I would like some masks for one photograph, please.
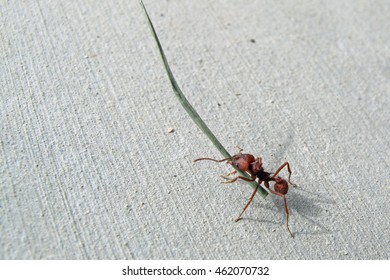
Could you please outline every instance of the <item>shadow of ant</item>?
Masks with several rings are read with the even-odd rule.
[[[288,194],[289,207],[292,209],[292,213],[296,212],[318,228],[313,231],[299,231],[295,230],[294,235],[307,234],[313,235],[324,234],[329,234],[333,232],[313,217],[320,217],[324,211],[323,204],[336,204],[334,200],[322,197],[317,193],[303,189],[301,184],[297,184],[297,187],[292,189],[294,190]],[[284,156],[286,152],[293,142],[295,134],[295,130],[289,130],[289,133],[283,134],[284,135],[283,139],[279,138],[279,140],[282,140],[276,153],[274,153],[275,162],[283,162]],[[278,212],[282,213],[283,202],[278,197],[272,196],[271,198],[275,205]]]
[[[222,182],[229,184],[238,181],[256,182],[257,185],[247,203],[235,221],[240,221],[242,216],[253,200],[257,191],[260,187],[264,188],[267,192],[283,199],[285,215],[286,227],[292,238],[295,237],[289,226],[289,214],[287,198],[287,194],[290,186],[298,187],[297,185],[291,181],[292,170],[288,161],[286,161],[275,170],[277,171],[269,172],[264,170],[262,158],[246,153],[242,153],[243,149],[239,148],[239,153],[227,158],[217,159],[207,157],[203,157],[195,159],[194,162],[203,161],[211,161],[219,163],[223,163],[224,162],[233,166],[236,170],[233,171],[226,175],[220,176],[226,181]],[[301,196],[301,200],[299,205],[292,204],[294,209],[304,217],[307,216],[301,212],[307,211],[309,213],[315,214],[318,216],[322,209],[318,207],[315,209],[316,205],[302,195],[297,194],[288,197]],[[287,179],[285,179],[278,174],[283,170],[287,170],[288,175]],[[233,176],[238,171],[244,172],[251,177],[238,175]],[[326,229],[325,227],[317,223],[317,226]],[[290,144],[291,142],[286,139],[286,143]],[[289,133],[289,136],[293,137],[293,133]],[[285,145],[284,151],[286,150],[288,145]],[[315,223],[315,221],[311,219],[310,221]],[[274,184],[271,187],[270,183]],[[276,201],[274,196],[274,203]],[[279,210],[282,207],[278,207]]]
[[[292,210],[297,213],[304,218],[310,222],[308,223],[315,225],[318,229],[311,231],[307,230],[301,231],[294,230],[296,235],[303,234],[311,235],[328,234],[333,232],[325,226],[323,222],[319,222],[316,217],[322,216],[324,211],[326,211],[322,205],[327,204],[336,205],[335,201],[331,199],[321,197],[319,194],[308,191],[299,187],[294,189],[295,191],[290,193],[289,200],[289,204]],[[311,196],[315,196],[318,198],[311,198],[306,195],[299,193],[301,192],[308,194]],[[281,203],[279,202],[276,203],[279,204]],[[278,205],[279,209],[280,205]]]
[[[330,204],[335,205],[334,199],[320,198],[319,194],[304,190],[299,186],[294,188],[294,192],[289,193],[289,208],[291,209],[292,217],[294,217],[294,212],[309,221],[309,223],[315,225],[316,229],[312,230],[300,230],[294,229],[294,236],[301,235],[319,235],[330,234],[333,232],[314,218],[320,216],[325,210],[317,204]],[[286,218],[284,215],[283,206],[283,200],[271,194],[266,199],[272,200],[274,207],[270,204],[266,206],[259,201],[252,206],[262,213],[266,211],[276,211],[285,217],[281,221],[271,220],[264,218],[253,218],[253,214],[242,218],[241,221],[251,221],[276,225],[284,223]],[[308,193],[312,196],[317,196],[317,198],[310,198],[306,195],[299,193],[300,192]]]
[[[265,223],[270,224],[277,225],[280,223],[274,220],[270,220],[262,218],[254,218],[252,217],[259,214],[257,213],[253,213],[246,216],[245,216],[240,219],[240,222],[248,221],[249,222]],[[259,213],[263,213],[266,211],[274,211],[273,207],[270,205],[265,206],[264,204],[261,204],[261,201],[256,202],[258,203],[254,203],[252,212],[258,211],[258,209],[263,209],[259,211],[261,212]]]

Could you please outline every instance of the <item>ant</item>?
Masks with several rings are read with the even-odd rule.
[[[248,207],[252,201],[260,185],[263,183],[267,190],[273,194],[282,197],[284,201],[284,205],[286,216],[286,222],[287,228],[291,236],[294,237],[289,227],[289,214],[286,196],[289,187],[288,183],[295,187],[296,185],[290,181],[292,171],[288,162],[283,163],[273,174],[265,171],[264,170],[261,156],[256,158],[252,155],[242,153],[243,149],[240,149],[239,153],[231,157],[220,160],[209,158],[199,158],[193,161],[195,162],[203,160],[210,160],[216,162],[226,162],[230,164],[240,171],[249,173],[252,178],[247,178],[242,176],[238,176],[232,179],[227,176],[237,173],[237,170],[230,173],[225,176],[220,176],[226,180],[224,183],[232,183],[240,179],[245,181],[252,182],[258,179],[258,184],[244,208],[240,214],[235,220],[236,222],[240,220],[242,215]],[[289,173],[288,182],[283,178],[277,176],[282,169],[286,167]],[[275,182],[274,186],[274,190],[271,189],[269,182]]]

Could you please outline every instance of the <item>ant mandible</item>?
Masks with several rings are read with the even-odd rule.
[[[193,161],[195,162],[203,160],[210,160],[216,162],[226,162],[237,168],[238,170],[249,173],[252,178],[247,178],[242,176],[238,176],[232,179],[227,176],[235,174],[237,170],[230,173],[225,176],[220,176],[228,181],[223,183],[233,183],[239,179],[250,182],[254,181],[258,178],[258,184],[244,208],[240,214],[235,220],[236,222],[240,220],[242,215],[248,207],[252,201],[260,185],[263,183],[267,190],[273,194],[282,197],[284,201],[284,205],[286,216],[286,226],[291,236],[294,237],[289,227],[289,214],[286,196],[289,187],[288,183],[296,187],[296,185],[290,181],[292,171],[288,162],[283,163],[273,174],[265,171],[262,165],[262,158],[260,157],[255,158],[252,154],[243,154],[240,148],[239,154],[220,160],[209,158],[199,158]],[[283,178],[277,176],[282,169],[287,166],[289,175],[288,182]],[[271,189],[269,182],[275,182],[274,186],[274,190]]]

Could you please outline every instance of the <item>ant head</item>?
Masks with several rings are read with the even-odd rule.
[[[264,170],[262,166],[262,159],[261,157],[257,157],[251,164],[252,166],[252,170],[255,174],[260,172]]]
[[[275,183],[274,188],[275,192],[279,193],[284,195],[287,194],[288,190],[288,184],[286,180],[280,177],[275,177]]]
[[[235,155],[233,156],[230,162],[230,164],[231,164],[240,170],[246,172],[244,171],[248,171],[250,168],[250,164],[255,161],[253,155],[247,154],[243,154],[239,153],[241,154]]]

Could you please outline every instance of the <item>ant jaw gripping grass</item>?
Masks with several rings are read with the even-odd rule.
[[[262,158],[260,157],[255,158],[252,154],[244,154],[241,149],[239,153],[231,157],[220,160],[209,158],[199,158],[193,161],[195,162],[203,160],[208,160],[220,163],[221,162],[226,162],[241,171],[250,174],[250,179],[242,176],[238,176],[234,178],[229,178],[229,176],[234,174],[238,171],[234,171],[225,176],[221,177],[227,180],[223,183],[232,183],[240,179],[249,182],[257,180],[257,185],[249,200],[240,214],[235,220],[236,222],[240,220],[242,215],[249,206],[262,183],[264,183],[265,188],[271,193],[275,195],[283,198],[286,217],[286,225],[291,237],[294,237],[289,226],[289,211],[286,196],[289,187],[288,183],[295,186],[290,180],[292,171],[288,162],[283,163],[277,170],[275,173],[266,172],[262,166]],[[289,174],[288,181],[276,175],[286,166]],[[270,187],[270,182],[275,182],[272,190]]]

